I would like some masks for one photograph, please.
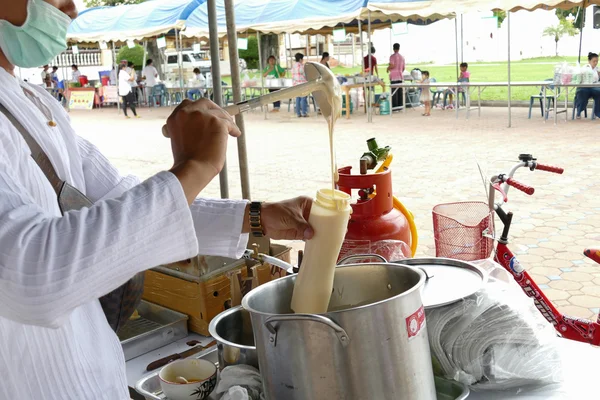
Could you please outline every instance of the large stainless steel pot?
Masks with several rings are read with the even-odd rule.
[[[252,326],[249,313],[239,305],[223,312],[212,319],[209,325],[209,330],[210,334],[217,342],[219,364],[219,368],[222,369],[228,366],[241,364],[250,365],[258,368],[258,360],[254,340]]]
[[[369,263],[337,267],[334,282],[334,287],[328,313],[321,315],[295,314],[289,309],[296,276],[288,276],[260,286],[245,296],[242,305],[251,315],[259,363],[267,400],[363,400],[367,399],[414,400],[434,400],[436,396],[430,353],[420,292],[427,278],[421,270],[398,264]]]

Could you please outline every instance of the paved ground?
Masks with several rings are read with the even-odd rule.
[[[527,121],[527,109],[513,109],[513,128],[507,129],[507,111],[503,108],[483,109],[481,118],[455,119],[455,113],[433,109],[431,117],[421,117],[421,110],[390,116],[375,116],[374,123],[367,123],[363,113],[337,124],[336,140],[338,165],[358,165],[358,159],[366,148],[365,139],[376,136],[380,144],[392,146],[395,157],[393,167],[394,192],[415,215],[420,233],[419,255],[433,255],[435,251],[432,230],[431,208],[438,203],[471,200],[485,201],[484,187],[477,168],[478,161],[490,175],[506,171],[520,153],[532,153],[542,162],[563,166],[567,172],[561,176],[540,172],[523,171],[516,178],[537,188],[535,195],[530,197],[516,191],[510,193],[508,207],[515,215],[511,236],[514,251],[520,253],[520,260],[561,310],[573,316],[590,317],[598,313],[600,305],[600,268],[581,254],[586,246],[600,246],[600,190],[597,180],[600,170],[600,162],[596,153],[600,122],[596,120],[562,121],[555,125],[538,117]],[[329,162],[327,130],[324,120],[315,116],[300,120],[285,112],[263,119],[263,113],[248,113],[246,119],[252,198],[266,200],[277,200],[302,194],[310,195],[329,184]],[[72,112],[72,118],[78,132],[99,146],[123,173],[133,173],[144,178],[171,166],[169,141],[161,136],[160,128],[169,110],[141,110],[142,119],[126,120],[113,109],[91,112]],[[241,197],[236,141],[230,141],[228,164],[231,197]],[[219,196],[217,179],[205,191],[206,196]]]

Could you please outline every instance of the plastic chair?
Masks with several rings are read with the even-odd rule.
[[[442,100],[442,94],[444,93],[445,89],[446,88],[436,87],[432,87],[431,89],[430,87],[430,91],[433,95],[432,100],[432,108]],[[438,81],[434,78],[431,78],[430,81],[431,83],[435,83]]]
[[[575,97],[573,103],[572,120],[574,120],[578,102],[578,91],[576,91]],[[593,110],[595,109],[595,101],[596,100],[592,99],[592,115],[591,119],[594,120],[596,119],[596,116]],[[587,111],[587,106],[586,108],[582,110],[584,114],[584,118],[588,118]]]
[[[530,98],[529,111],[528,118],[531,119],[533,103],[537,99],[539,100],[541,115],[543,118],[545,115],[544,111],[543,96],[543,88],[540,88],[540,91],[538,95],[531,95]],[[550,109],[549,105],[551,101],[553,105],[554,103],[554,98],[550,96],[551,97],[547,96],[547,100],[546,109]],[[546,79],[545,82],[551,82],[554,80],[552,79]]]
[[[158,103],[160,107],[164,105],[165,97],[165,90],[163,86],[162,85],[158,85],[153,87],[152,86],[149,96],[149,100],[151,107],[155,107],[158,99]]]
[[[545,117],[546,121],[549,118],[550,110],[553,110],[556,114],[556,107],[557,107],[554,102],[554,97],[553,95],[551,96],[546,96],[547,98],[546,110]],[[557,100],[560,95],[561,93],[561,88],[559,87],[558,86],[556,93]],[[556,90],[555,89],[555,84],[550,84],[552,85],[548,85],[548,88],[552,91]],[[548,79],[545,81],[553,81],[553,79]],[[551,103],[552,107],[549,107]],[[548,98],[550,98],[549,102]]]

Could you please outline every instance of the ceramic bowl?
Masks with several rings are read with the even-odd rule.
[[[200,359],[186,359],[175,361],[162,368],[159,374],[160,385],[163,392],[169,400],[202,400],[207,399],[216,386],[217,378],[217,368],[212,362]],[[176,377],[183,377],[191,383],[176,383]]]

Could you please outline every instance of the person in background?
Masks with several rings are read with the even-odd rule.
[[[57,75],[58,68],[57,66],[53,66],[52,68],[52,72],[50,74],[51,80],[55,86],[58,84],[58,73]]]
[[[136,112],[134,95],[133,95],[131,83],[135,78],[127,73],[127,66],[122,63],[118,78],[119,82],[118,88],[119,94],[122,98],[123,102],[123,108],[124,114],[126,118],[130,118],[127,114],[127,107],[129,106],[135,117],[139,118]]]
[[[376,51],[375,47],[371,47],[371,51],[370,54],[364,57],[364,70],[365,74],[369,74],[373,75],[373,71],[378,78],[378,73],[377,60],[374,55]],[[371,62],[371,64],[369,64],[369,59]]]
[[[268,59],[268,66],[264,69],[263,73],[263,77],[279,79],[280,78],[285,77],[286,70],[277,63],[275,56],[271,55]],[[270,112],[279,112],[281,104],[280,100],[273,103],[273,110]],[[280,89],[269,89],[269,92],[274,92]]]
[[[393,53],[390,57],[389,64],[387,68],[387,72],[389,73],[390,82],[393,86],[393,84],[399,84],[403,83],[403,79],[405,68],[405,58],[399,53],[400,47],[400,43],[393,43]],[[393,95],[392,98],[392,109],[398,107],[402,107],[404,103],[404,95],[403,90],[401,87],[394,92],[392,88]]]
[[[322,59],[321,57],[320,63],[330,69],[329,63],[328,63],[330,59],[330,56],[328,52],[323,52],[322,55]]]
[[[158,71],[156,69],[153,65],[153,60],[149,58],[146,62],[146,65],[142,71],[142,78],[145,82],[146,97],[148,100],[148,104],[154,86],[157,84],[158,75]]]
[[[117,84],[117,71],[115,66],[113,65],[110,75],[110,83],[112,86],[116,86]]]
[[[307,82],[303,61],[304,57],[303,53],[295,53],[295,62],[292,68],[292,78],[294,86],[303,83]],[[308,104],[307,95],[302,97],[296,97],[296,112],[298,117],[308,117]]]
[[[422,115],[425,116],[430,116],[431,106],[431,93],[429,87],[422,87],[421,89],[420,100],[424,103],[425,111]],[[428,71],[422,71],[422,80],[419,82],[425,84],[430,84],[430,77]]]
[[[187,91],[187,95],[188,99],[192,100],[196,100],[200,98],[204,97],[204,93],[202,89],[206,87],[206,81],[205,77],[201,73],[200,68],[194,68],[193,72],[195,76],[195,84],[199,87],[191,89]]]
[[[575,105],[577,110],[576,118],[581,118],[581,112],[586,109],[590,98],[594,98],[594,115],[598,118],[600,118],[600,87],[594,88],[587,87],[585,88],[577,88],[576,95],[577,104]],[[582,68],[593,70],[593,83],[597,84],[599,82],[600,78],[598,70],[598,65],[599,57],[597,53],[590,52],[588,55],[588,64]]]
[[[139,85],[138,80],[137,73],[135,70],[135,66],[133,62],[129,61],[127,64],[127,71],[130,76],[130,78],[132,78],[129,82],[132,88],[132,92],[135,104],[136,102],[137,104],[139,100],[138,91]]]
[[[444,93],[443,109],[454,109],[453,101],[454,89],[447,89]],[[459,77],[458,82],[469,82],[471,75],[468,69],[468,63],[464,62],[460,64],[460,73]],[[464,88],[458,87],[457,93],[464,92]],[[449,105],[447,102],[447,98],[449,95]],[[457,97],[457,103],[459,100]]]
[[[81,73],[78,69],[78,67],[75,63],[71,66],[72,70],[72,82],[79,83],[80,81]]]
[[[44,65],[41,74],[42,81],[42,85],[46,87],[51,87],[51,81],[49,69],[49,65]]]

